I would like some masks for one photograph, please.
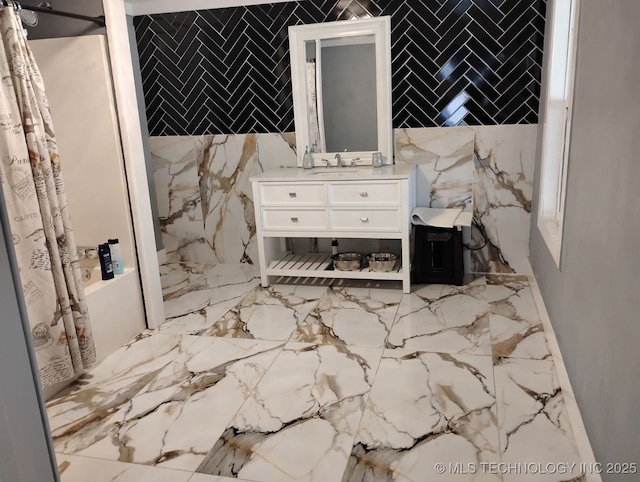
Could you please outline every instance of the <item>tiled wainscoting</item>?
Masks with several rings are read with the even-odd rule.
[[[460,206],[473,213],[478,226],[472,229],[473,245],[480,246],[487,237],[486,247],[471,252],[470,272],[528,272],[528,244],[537,125],[519,125],[400,129],[395,130],[396,162],[416,164],[419,169],[417,180],[417,200],[419,206],[444,207]],[[163,239],[169,261],[183,261],[203,263],[256,263],[255,222],[250,177],[266,170],[296,166],[296,147],[294,134],[239,134],[234,135],[176,136],[154,137],[150,138]]]

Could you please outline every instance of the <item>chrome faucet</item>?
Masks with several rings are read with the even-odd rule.
[[[98,257],[98,251],[97,247],[96,247],[77,246],[78,258],[81,259],[97,259]]]
[[[330,166],[330,161],[326,159],[322,159],[319,161],[326,163],[326,168],[329,168]]]
[[[336,167],[342,168],[343,167],[344,167],[342,163],[342,159],[340,153],[336,153],[335,157],[336,161]]]

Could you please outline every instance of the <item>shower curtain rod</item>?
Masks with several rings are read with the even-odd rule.
[[[105,16],[92,17],[63,11],[59,11],[48,8],[43,7],[26,5],[19,2],[13,2],[25,10],[28,10],[40,13],[44,13],[88,21],[95,23],[102,27],[105,27]],[[2,0],[1,5],[8,6],[6,1]]]

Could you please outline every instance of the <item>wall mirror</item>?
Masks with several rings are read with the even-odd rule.
[[[306,146],[312,150],[315,166],[325,165],[319,160],[328,158],[335,167],[335,154],[339,152],[348,165],[352,159],[358,159],[357,164],[371,164],[373,152],[381,152],[385,164],[393,164],[393,150],[391,108],[391,79],[390,16],[376,18],[293,26],[289,27],[293,95],[298,165],[301,166]]]

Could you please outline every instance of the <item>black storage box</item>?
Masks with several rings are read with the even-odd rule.
[[[462,285],[463,281],[462,231],[459,227],[447,228],[442,228],[420,225],[414,225],[414,255],[412,267],[412,282],[417,284],[432,283]]]

